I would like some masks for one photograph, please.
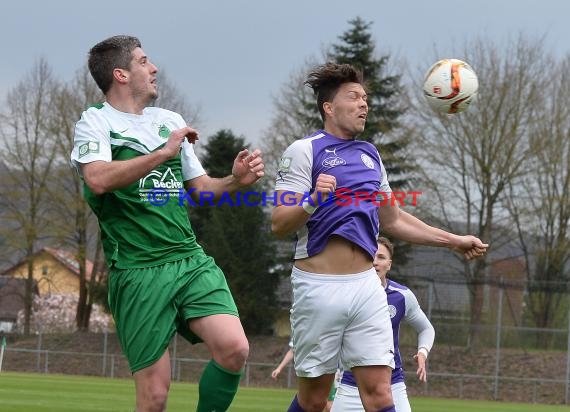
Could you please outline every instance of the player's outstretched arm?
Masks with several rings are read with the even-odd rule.
[[[264,163],[261,155],[261,151],[257,149],[250,153],[248,149],[244,149],[238,153],[234,161],[231,174],[222,178],[214,178],[207,175],[202,175],[185,182],[185,186],[186,190],[193,189],[191,197],[197,201],[201,193],[206,191],[213,194],[213,200],[217,199],[224,193],[232,193],[242,187],[250,185],[258,181],[264,174]]]
[[[379,208],[379,214],[381,229],[387,233],[402,240],[418,244],[440,247],[446,247],[463,254],[468,259],[476,258],[485,254],[489,244],[484,244],[481,240],[474,236],[467,235],[463,236],[457,235],[429,225],[398,207],[397,202],[394,201],[395,205],[386,205]]]

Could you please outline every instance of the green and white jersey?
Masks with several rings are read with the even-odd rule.
[[[191,256],[201,249],[197,243],[187,215],[187,210],[184,202],[179,202],[179,195],[185,192],[183,182],[205,174],[204,170],[194,152],[191,144],[184,140],[180,154],[159,166],[141,179],[124,188],[97,196],[84,184],[84,196],[99,220],[104,251],[108,265],[122,269],[153,266]],[[127,160],[150,153],[161,148],[165,143],[171,131],[187,125],[179,114],[163,109],[152,107],[145,108],[142,115],[120,112],[106,102],[86,109],[76,124],[71,161],[80,173],[80,164],[98,161]],[[157,194],[168,201],[160,206],[150,200]]]

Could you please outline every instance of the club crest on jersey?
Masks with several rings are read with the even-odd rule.
[[[324,159],[322,163],[323,166],[326,167],[332,168],[333,167],[344,165],[347,163],[343,158],[339,157],[336,153],[336,148],[332,149],[324,149],[326,153],[332,153],[332,156],[329,156]]]
[[[389,315],[390,313],[390,318],[394,318],[396,316],[397,312],[397,310],[395,306],[393,305],[388,305]]]
[[[167,138],[169,137],[171,132],[167,126],[163,124],[162,123],[159,127],[158,131],[158,135],[163,138]]]
[[[370,169],[374,169],[374,163],[373,161],[367,154],[363,153],[361,155],[361,159],[365,166],[369,168]]]

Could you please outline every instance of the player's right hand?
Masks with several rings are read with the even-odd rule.
[[[313,200],[317,206],[322,203],[326,202],[329,197],[336,189],[336,180],[335,176],[322,173],[317,178],[315,185],[315,189],[311,196]]]
[[[456,236],[457,241],[453,248],[456,251],[463,254],[467,260],[475,258],[480,257],[486,254],[489,245],[484,243],[478,238],[474,236],[468,235],[463,236]]]
[[[413,355],[413,359],[416,361],[417,365],[417,369],[416,373],[418,378],[420,382],[427,382],[426,361],[426,359],[423,353],[419,352],[415,355]]]
[[[179,153],[181,145],[186,138],[189,143],[195,143],[196,140],[198,140],[198,132],[194,129],[188,126],[182,128],[174,130],[171,132],[165,145],[162,149],[169,159],[175,157]]]

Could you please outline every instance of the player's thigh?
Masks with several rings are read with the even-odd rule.
[[[396,411],[397,412],[411,412],[411,408],[408,397],[407,392],[406,386],[404,382],[399,382],[391,385],[392,395]]]
[[[177,293],[175,302],[179,315],[178,332],[191,342],[204,341],[214,354],[220,351],[227,351],[232,345],[240,349],[248,344],[238,314],[237,308],[222,271],[216,264],[212,258],[203,253],[199,253],[188,260],[187,265],[179,275],[176,287]]]
[[[344,384],[341,383],[337,389],[332,408],[330,412],[360,412],[364,411],[364,410],[357,387]]]
[[[325,407],[330,391],[331,386],[334,380],[334,374],[328,374],[313,378],[301,377],[298,378],[298,397],[301,403],[306,406],[318,405],[322,404],[322,408]]]
[[[350,322],[345,329],[342,343],[341,356],[341,362],[345,369],[351,369],[356,366],[383,365],[394,367],[394,350],[392,326],[389,313],[386,294],[373,268],[367,277],[363,279],[360,283],[351,289],[355,295],[351,302],[349,310]]]
[[[118,338],[131,370],[134,373],[155,363],[162,357],[176,331],[176,325],[177,311],[174,304],[175,289],[174,285],[180,262],[174,262],[148,268],[126,269],[122,270],[111,269],[109,277],[109,304],[115,321]]]
[[[391,376],[392,370],[389,366],[383,365],[375,365],[373,366],[369,366],[355,367],[351,370],[354,376],[361,394],[374,396],[375,394],[382,393],[382,394],[391,393]]]
[[[165,351],[158,361],[149,366],[134,373],[133,376],[135,383],[137,399],[142,401],[146,398],[161,397],[166,397],[170,386],[171,369],[170,364],[170,359],[168,351]]]
[[[213,354],[222,353],[239,349],[243,350],[244,346],[248,345],[246,336],[240,320],[237,316],[228,314],[216,314],[188,320],[188,324],[191,331],[200,337]]]
[[[294,359],[295,369],[298,376],[309,378],[314,378],[327,374],[334,374],[338,366],[340,349],[345,327],[348,321],[346,308],[349,303],[347,299],[345,278],[335,275],[316,275],[294,269],[292,275],[293,301],[291,312],[292,341],[295,353]]]
[[[193,256],[187,260],[182,272],[178,276],[176,286],[177,295],[175,303],[178,310],[185,321],[192,319],[218,314],[227,314],[237,316],[238,311],[226,281],[225,275],[215,262],[213,258],[201,252]]]

